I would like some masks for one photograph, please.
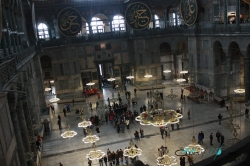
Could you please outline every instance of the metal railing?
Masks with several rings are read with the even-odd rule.
[[[98,4],[99,5],[116,4],[124,4],[124,0],[83,0],[85,1],[81,0],[32,0],[32,2],[34,2],[36,6],[40,6],[57,5],[68,4],[85,5],[94,5]]]
[[[209,27],[205,25],[200,25],[196,24],[195,26],[189,28],[185,26],[175,27],[164,28],[162,29],[160,28],[143,30],[139,31],[134,31],[133,33],[123,32],[112,32],[100,33],[87,36],[78,36],[73,38],[55,39],[47,41],[41,41],[42,48],[43,47],[52,47],[66,45],[71,44],[75,44],[87,42],[104,40],[119,39],[133,39],[142,38],[157,37],[161,37],[173,35],[186,35],[184,36],[193,35],[217,35],[230,34],[228,35],[235,34],[245,34],[243,35],[249,34],[250,36],[250,28],[249,23],[245,24],[241,24],[240,26],[234,25],[236,24],[230,25],[230,24],[226,27],[222,24],[216,24],[212,25]]]
[[[17,69],[21,66],[22,62],[23,62],[34,55],[36,53],[35,48],[35,46],[33,46],[19,52],[11,55],[10,54],[10,59],[5,61],[0,64],[0,90],[2,90],[2,89],[13,77],[17,75]]]

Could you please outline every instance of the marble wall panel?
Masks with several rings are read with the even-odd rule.
[[[68,80],[61,80],[59,81],[60,83],[60,90],[64,90],[69,89],[68,82]]]
[[[121,49],[120,43],[113,43],[112,45],[112,49],[114,52],[118,52],[122,50]]]
[[[60,76],[61,75],[60,71],[60,67],[58,63],[54,63],[56,64],[53,64],[53,70],[54,76]]]
[[[120,53],[116,53],[114,54],[115,60],[115,64],[121,64],[121,54]]]
[[[70,63],[64,63],[64,74],[66,75],[70,75],[71,73]]]
[[[94,51],[94,46],[87,46],[85,47],[86,49],[86,53],[88,54],[92,54]]]
[[[80,87],[80,79],[78,78],[74,78],[74,88],[76,88],[76,89]]]
[[[129,63],[128,53],[127,52],[123,52],[122,55],[122,62],[125,63]]]
[[[95,56],[90,56],[92,57],[87,57],[87,64],[88,66],[86,67],[91,68],[95,68],[94,57]]]

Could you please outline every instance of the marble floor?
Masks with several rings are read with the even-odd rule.
[[[108,147],[111,151],[115,151],[118,149],[123,149],[129,146],[130,139],[134,139],[133,133],[143,128],[145,137],[139,141],[135,141],[138,147],[142,149],[142,154],[138,159],[151,166],[157,166],[156,159],[159,156],[157,151],[159,147],[166,144],[169,150],[169,155],[175,156],[175,151],[184,147],[191,143],[193,135],[197,138],[198,132],[203,131],[205,135],[203,147],[206,149],[213,148],[218,148],[219,144],[216,140],[215,134],[218,130],[225,136],[225,140],[233,138],[232,133],[223,126],[229,121],[229,115],[225,107],[222,108],[217,104],[213,102],[207,102],[202,104],[198,104],[192,101],[186,99],[186,102],[180,102],[181,87],[172,87],[167,84],[165,89],[157,90],[164,93],[164,107],[171,109],[183,108],[183,118],[180,124],[180,130],[171,130],[171,136],[165,140],[161,138],[159,127],[147,126],[143,126],[136,122],[135,122],[130,125],[130,129],[125,129],[125,133],[118,133],[111,123],[104,123],[99,125],[101,133],[98,133],[100,140],[96,142],[97,149],[104,151],[106,154]],[[95,109],[96,100],[98,100],[96,95],[90,97],[86,98],[86,102],[76,102],[73,108],[71,104],[71,112],[67,113],[67,117],[63,117],[63,108],[64,104],[53,104],[55,108],[55,114],[50,112],[49,115],[43,115],[42,119],[46,118],[50,120],[51,132],[49,136],[44,135],[42,150],[42,158],[41,162],[42,166],[51,166],[60,165],[57,163],[62,162],[64,166],[88,166],[87,161],[86,154],[92,149],[91,144],[86,144],[81,141],[84,136],[82,128],[78,128],[77,125],[81,120],[80,118],[76,119],[75,111],[77,107],[84,107],[84,113],[89,117],[91,113],[88,109],[87,103],[92,102]],[[250,133],[249,129],[250,125],[249,121],[244,119],[240,113],[235,114],[234,123],[238,124],[242,127],[238,130],[239,136],[239,140],[249,135]],[[147,90],[143,91],[137,91],[138,103],[135,107],[131,106],[131,110],[137,110],[139,113],[139,108],[145,104],[146,106],[149,99],[146,94]],[[102,100],[98,102],[102,104],[108,98],[112,98],[112,92],[117,99],[117,91],[111,88],[105,88],[100,92]],[[66,124],[70,124],[72,130],[76,131],[78,134],[74,137],[70,139],[64,139],[60,136],[66,129]],[[212,155],[213,154],[206,154],[204,155],[194,156],[194,163],[198,162]],[[62,118],[62,129],[58,130],[57,119],[58,114],[60,114]],[[178,97],[173,99],[173,100],[167,97],[170,93],[171,88]],[[210,133],[214,133],[214,137],[213,146],[210,146],[209,137]],[[243,104],[237,104],[234,106],[236,110],[243,110],[244,108]],[[223,115],[222,125],[218,125],[218,113]],[[134,87],[130,85],[126,85],[133,97]],[[104,114],[104,111],[94,111],[93,114],[99,115]],[[191,119],[189,120],[187,116],[187,112],[190,108],[191,114]],[[121,92],[121,97],[123,101],[126,101],[124,92]],[[230,146],[225,143],[222,149],[228,148]],[[99,165],[98,161],[93,161],[93,165]],[[184,90],[184,94],[188,95],[190,91]],[[93,130],[93,134],[97,134],[95,130]],[[179,157],[176,157],[179,165]]]

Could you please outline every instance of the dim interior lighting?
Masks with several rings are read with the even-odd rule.
[[[147,78],[151,78],[153,76],[151,75],[146,75],[143,77]]]
[[[136,148],[133,141],[131,139],[130,141],[129,145],[130,143],[130,148],[124,150],[124,151],[123,155],[129,157],[129,158],[133,158],[137,156],[140,156],[142,154],[142,150],[140,148]]]
[[[187,80],[183,79],[178,79],[175,81],[179,82],[183,82]]]
[[[188,73],[188,71],[181,71],[180,74],[184,74]]]
[[[95,143],[92,144],[93,150],[89,152],[86,156],[86,158],[90,159],[91,160],[98,160],[102,158],[105,154],[104,152],[100,150],[96,150],[96,146]]]
[[[244,93],[245,93],[245,89],[235,89],[234,92],[237,93],[241,93],[239,94]]]
[[[46,92],[51,91],[51,88],[45,88],[45,90]]]
[[[170,73],[172,71],[170,70],[165,70],[162,72],[166,73]]]
[[[90,82],[85,85],[90,86],[95,85],[95,83],[94,82]]]
[[[125,78],[130,79],[134,79],[134,76],[128,76]]]
[[[68,123],[67,127],[67,131],[66,131],[60,135],[64,138],[69,138],[69,139],[75,136],[76,135],[78,134],[76,132],[72,130],[71,132],[70,127],[70,126]]]
[[[54,102],[56,102],[60,100],[59,98],[53,98],[49,100],[51,103]]]
[[[108,78],[110,79],[106,79],[111,82],[117,80],[114,78]]]

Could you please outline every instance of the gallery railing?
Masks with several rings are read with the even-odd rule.
[[[81,43],[86,42],[103,40],[116,39],[135,39],[139,38],[156,37],[161,37],[173,35],[210,35],[231,34],[250,34],[250,28],[249,23],[245,24],[242,24],[239,26],[234,25],[236,24],[230,25],[230,24],[226,27],[222,24],[215,24],[209,27],[204,25],[200,25],[196,24],[195,26],[187,28],[186,26],[176,27],[150,29],[138,31],[134,31],[133,33],[123,32],[111,32],[101,33],[85,36],[78,36],[74,38],[55,39],[47,41],[40,41],[43,48],[44,47],[49,47],[60,46],[64,45]]]
[[[20,52],[10,55],[8,60],[3,61],[5,62],[0,63],[0,89],[1,91],[3,87],[17,74],[17,70],[22,64],[25,60],[27,60],[36,53],[35,48],[35,46],[33,46],[23,50]]]
[[[79,0],[32,0],[32,2],[34,2],[36,6],[42,6],[53,5],[70,4],[85,5],[89,5],[87,6],[97,4],[101,5],[114,4],[124,4],[124,0],[83,0],[85,1]]]

